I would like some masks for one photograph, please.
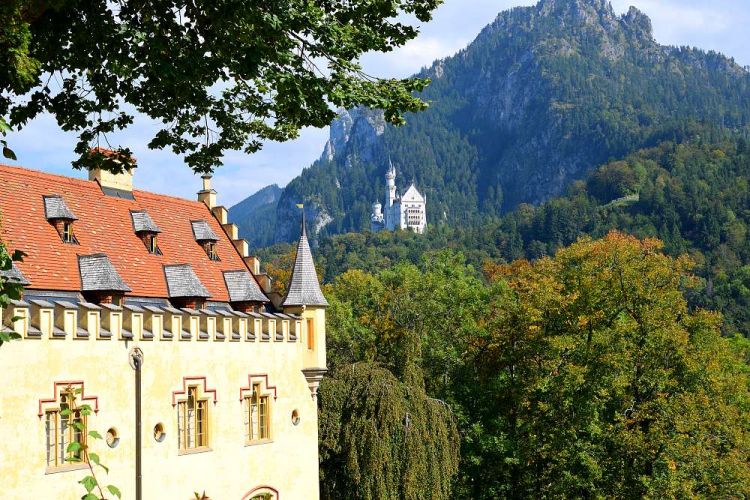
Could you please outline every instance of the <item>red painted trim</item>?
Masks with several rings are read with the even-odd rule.
[[[172,391],[172,406],[176,406],[177,402],[176,400],[177,396],[183,396],[187,394],[187,381],[203,381],[203,394],[211,393],[213,396],[213,401],[215,405],[217,402],[217,393],[216,389],[209,389],[207,386],[206,376],[187,376],[183,377],[182,386],[183,384],[182,391]]]
[[[246,500],[250,499],[251,495],[258,493],[264,493],[260,490],[266,490],[276,495],[276,500],[280,500],[280,496],[278,490],[270,486],[264,485],[254,488],[246,493],[242,498],[242,500]]]
[[[274,396],[274,400],[278,399],[277,398],[277,387],[275,386],[269,385],[268,374],[248,374],[248,387],[241,387],[239,391],[239,400],[242,401],[243,399],[243,392],[248,391],[252,389],[252,378],[263,378],[267,390],[273,390]]]
[[[94,412],[98,413],[99,409],[98,404],[98,396],[85,396],[84,383],[81,379],[76,381],[54,381],[54,393],[52,398],[48,399],[38,399],[38,417],[41,418],[44,414],[43,408],[42,410],[43,405],[55,403],[58,401],[59,393],[58,388],[61,386],[80,386],[81,392],[80,396],[82,401],[94,401]]]

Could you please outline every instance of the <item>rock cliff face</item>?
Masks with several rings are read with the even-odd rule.
[[[539,203],[562,192],[571,182],[584,177],[595,165],[666,139],[680,140],[702,128],[739,128],[750,123],[750,78],[745,70],[718,53],[659,45],[653,38],[650,18],[634,8],[618,17],[607,0],[543,0],[535,6],[517,8],[501,13],[467,48],[431,66],[420,74],[433,80],[422,96],[431,103],[428,111],[407,117],[408,125],[397,129],[384,123],[381,113],[364,109],[344,110],[331,126],[330,138],[320,159],[286,187],[279,200],[273,234],[267,232],[264,243],[294,239],[298,217],[292,217],[294,204],[305,201],[311,228],[325,234],[367,229],[371,202],[384,196],[383,177],[390,157],[398,170],[397,185],[403,189],[413,180],[428,197],[428,221],[446,220],[455,224],[508,210],[522,203]]]

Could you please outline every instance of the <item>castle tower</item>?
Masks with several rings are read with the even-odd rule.
[[[389,169],[385,175],[386,181],[386,201],[385,205],[386,209],[390,208],[393,204],[395,200],[396,185],[395,184],[396,172],[395,168],[389,158]]]
[[[381,202],[377,201],[372,204],[371,223],[371,232],[378,232],[384,228],[384,219]]]
[[[306,350],[303,357],[304,366],[302,370],[312,394],[316,398],[318,387],[327,368],[325,341],[325,311],[329,304],[322,293],[306,233],[304,212],[303,210],[301,235],[298,243],[295,261],[287,291],[282,303],[284,313],[297,315],[302,318],[306,326]]]

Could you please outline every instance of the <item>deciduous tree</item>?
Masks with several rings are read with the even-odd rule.
[[[132,124],[134,109],[163,124],[148,145],[153,148],[167,147],[184,156],[187,164],[197,172],[208,172],[220,164],[224,150],[258,151],[264,140],[284,141],[296,137],[302,126],[326,127],[335,116],[334,107],[364,106],[383,109],[389,122],[403,123],[402,112],[424,109],[425,104],[412,94],[428,84],[425,79],[384,79],[365,74],[357,60],[368,51],[389,52],[417,35],[416,27],[399,21],[399,16],[410,15],[424,23],[441,0],[360,0],[343,2],[235,0],[6,0],[0,4],[0,117],[10,116],[12,126],[22,126],[44,111],[53,114],[62,128],[80,133],[76,151],[82,156],[74,165],[82,167],[94,162],[115,172],[124,166],[116,161],[129,158],[128,148],[117,148],[119,155],[90,158],[89,147],[103,145],[106,134]]]

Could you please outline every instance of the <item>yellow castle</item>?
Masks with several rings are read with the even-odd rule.
[[[270,282],[220,205],[206,175],[197,202],[134,190],[132,170],[116,175],[94,169],[87,181],[0,165],[0,238],[10,250],[20,249],[28,255],[0,278],[24,284],[24,298],[0,309],[1,329],[18,333],[22,339],[0,346],[0,474],[3,499],[74,499],[86,492],[78,481],[88,475],[88,453],[67,450],[70,442],[85,442],[88,432],[96,430],[105,439],[88,441],[89,450],[109,467],[109,474],[98,473],[100,483],[117,485],[124,499],[188,500],[201,491],[214,500],[318,499],[317,388],[326,368],[325,307],[303,225],[287,296],[271,293]],[[82,404],[93,409],[86,417]]]

